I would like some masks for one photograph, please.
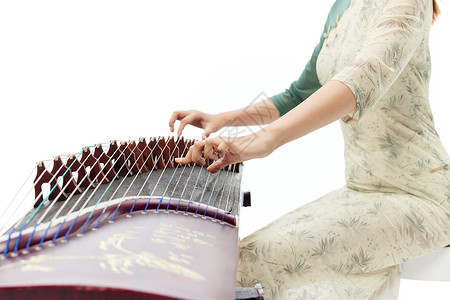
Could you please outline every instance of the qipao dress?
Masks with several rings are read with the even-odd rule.
[[[266,299],[396,299],[402,263],[444,247],[450,243],[450,171],[444,167],[434,172],[429,170],[450,163],[450,158],[442,144],[435,128],[428,98],[431,65],[428,42],[433,10],[432,0],[337,0],[330,11],[321,39],[303,73],[285,92],[271,97],[282,116],[330,80],[337,80],[347,85],[355,95],[358,109],[340,120],[345,142],[346,185],[285,215],[241,241],[237,285],[249,287],[261,282]]]

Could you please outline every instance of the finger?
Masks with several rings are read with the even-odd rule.
[[[186,157],[182,157],[180,158],[175,158],[175,162],[178,163],[185,165],[190,163],[192,161],[188,158]]]
[[[180,125],[178,129],[177,136],[180,137],[182,133],[182,132],[186,125],[191,123],[194,117],[192,114],[190,115],[189,115],[180,120]]]
[[[221,158],[217,160],[207,168],[208,171],[212,173],[216,173],[217,172],[229,164],[230,163],[227,163],[225,158]]]
[[[217,160],[219,158],[216,153],[218,149],[217,148],[215,144],[218,143],[213,139],[207,139],[203,142],[205,142],[205,145],[203,153],[204,158],[209,159]]]
[[[175,121],[183,118],[186,114],[186,112],[184,111],[175,111],[172,115],[169,121],[169,123],[170,131],[173,132],[174,130],[174,125]]]
[[[203,159],[203,154],[205,143],[204,141],[196,141],[192,147],[191,145],[192,151],[192,161],[193,161],[203,166],[204,166],[206,162],[204,158]]]
[[[212,131],[211,128],[207,127],[209,128],[205,128],[205,130],[204,130],[202,135],[202,139],[205,139],[209,137]]]
[[[180,163],[184,165],[189,163],[192,162],[192,158],[193,146],[191,146],[188,151],[188,153],[184,156],[186,157],[176,158],[175,157],[175,162]]]

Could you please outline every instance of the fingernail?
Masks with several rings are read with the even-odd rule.
[[[178,162],[176,163],[180,162],[181,158],[175,158],[175,162]]]
[[[208,171],[212,173],[216,173],[218,171],[214,168],[208,167],[207,170]]]

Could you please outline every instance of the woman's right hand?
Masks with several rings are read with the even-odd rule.
[[[256,158],[262,158],[267,156],[276,149],[278,137],[267,130],[262,130],[246,136],[232,137],[224,137],[220,136],[200,141],[196,141],[189,149],[188,153],[183,157],[175,158],[175,161],[185,165],[194,162],[204,166],[207,158],[215,161],[206,169],[214,174],[228,165]]]
[[[185,126],[189,124],[205,130],[202,134],[202,139],[206,139],[210,134],[219,130],[225,125],[225,121],[223,117],[219,115],[214,115],[205,113],[195,110],[189,110],[187,111],[175,111],[170,119],[169,123],[170,131],[174,133],[174,124],[176,120],[181,121],[177,132],[177,136],[180,136]]]

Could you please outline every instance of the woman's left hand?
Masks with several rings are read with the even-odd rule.
[[[272,146],[261,132],[258,132],[250,135],[239,137],[215,137],[200,141],[196,141],[194,145],[190,147],[188,152],[185,157],[175,159],[176,163],[186,164],[193,162],[197,163],[201,165],[205,165],[207,159],[211,159],[215,161],[206,169],[214,174],[226,166],[232,164],[252,159],[265,157],[271,153],[275,148]]]

